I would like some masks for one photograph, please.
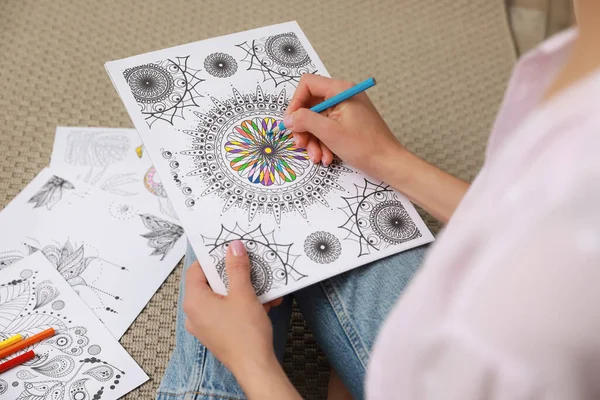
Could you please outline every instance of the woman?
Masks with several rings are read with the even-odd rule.
[[[432,247],[422,267],[389,314],[390,306],[421,262],[423,249],[411,250],[312,286],[294,294],[307,321],[341,381],[355,399],[363,397],[363,377],[367,360],[366,397],[381,399],[600,399],[600,382],[595,376],[600,367],[600,308],[595,288],[600,280],[600,142],[600,1],[580,0],[576,4],[579,27],[553,38],[525,56],[517,65],[489,142],[485,165],[471,187],[411,154],[397,141],[364,93],[320,115],[303,108],[346,89],[349,83],[316,76],[303,76],[289,108],[285,123],[293,131],[299,146],[306,147],[314,162],[330,163],[333,152],[350,164],[393,186],[448,226]],[[245,247],[237,241],[231,245],[226,261],[231,291],[225,298],[212,293],[192,252],[188,253],[188,264],[182,296],[184,314],[178,313],[178,341],[158,397],[213,398],[294,399],[299,397],[278,362],[287,328],[290,299],[270,311],[271,321],[253,293]],[[335,379],[330,397],[343,394]],[[384,317],[385,321],[369,358],[375,336]],[[206,348],[185,331],[184,327],[201,342]]]

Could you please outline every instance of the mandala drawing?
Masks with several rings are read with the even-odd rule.
[[[50,210],[61,200],[64,190],[72,190],[76,187],[68,181],[54,175],[28,202],[34,204],[34,208],[45,207]]]
[[[272,80],[275,86],[285,83],[290,83],[296,86],[302,74],[315,73],[318,71],[295,33],[290,32],[253,40],[236,46],[240,48],[246,53],[243,61],[248,63],[248,70],[255,70],[261,72],[265,81]]]
[[[341,243],[333,234],[323,231],[319,231],[311,234],[307,237],[304,243],[304,250],[309,259],[319,264],[328,264],[336,261],[341,254]]]
[[[207,72],[211,75],[218,78],[226,78],[234,75],[238,68],[237,63],[233,57],[227,54],[218,52],[208,55],[204,61],[204,67]]]
[[[210,249],[209,253],[215,262],[217,270],[226,287],[228,287],[228,280],[225,265],[225,257],[229,244],[235,240],[240,240],[244,245],[250,258],[251,274],[251,281],[258,297],[272,290],[286,285],[291,281],[297,281],[308,276],[301,273],[293,266],[298,256],[290,254],[291,244],[283,245],[276,242],[273,231],[265,235],[260,225],[256,229],[246,232],[236,224],[231,231],[222,225],[218,236],[214,239],[203,237],[206,246]]]
[[[355,185],[356,195],[352,197],[342,197],[347,205],[342,209],[348,217],[345,223],[339,227],[348,231],[347,239],[359,242],[359,257],[370,253],[371,249],[378,251],[386,247],[403,243],[422,236],[416,225],[394,192],[382,183],[377,185],[365,179],[362,187]]]
[[[273,118],[258,118],[242,121],[240,126],[235,126],[234,131],[228,135],[228,140],[225,144],[226,157],[230,163],[230,167],[249,182],[266,186],[276,185],[280,186],[296,180],[297,176],[302,174],[304,170],[311,165],[308,155],[304,149],[295,147],[291,132],[287,131],[280,132],[275,135],[268,133],[278,125],[278,121]]]
[[[154,248],[154,251],[150,255],[160,255],[162,261],[184,233],[183,227],[149,214],[141,214],[140,216],[145,227],[151,230],[150,232],[140,235],[148,240],[148,246]]]
[[[170,150],[161,149],[161,153],[163,157],[168,160],[171,173],[171,177],[177,186],[185,197],[185,205],[189,208],[187,209],[191,209],[195,206],[194,192],[191,188],[183,183],[183,178],[179,162],[174,154]]]
[[[102,351],[99,345],[88,346],[90,342],[85,328],[76,326],[70,327],[71,321],[68,317],[56,313],[49,315],[44,311],[37,311],[34,304],[30,302],[43,287],[47,286],[49,281],[36,282],[37,271],[32,273],[27,278],[14,280],[0,284],[0,341],[19,332],[27,337],[53,326],[57,333],[52,337],[14,355],[20,354],[34,347],[37,355],[35,359],[21,366],[16,375],[17,380],[12,383],[13,388],[22,386],[22,390],[17,399],[23,400],[60,399],[80,400],[91,399],[88,390],[93,388],[96,394],[92,397],[98,400],[105,389],[114,389],[125,372],[110,363],[95,357],[84,357],[84,351],[96,355]],[[0,379],[0,394],[5,393],[9,387],[5,380]]]
[[[183,174],[179,163],[171,152],[162,156],[170,160],[172,171],[176,170],[176,182],[180,184],[183,193],[193,193],[189,185],[181,184],[185,177],[200,177],[205,185],[199,196],[214,194],[223,200],[223,212],[234,206],[246,210],[249,222],[259,213],[272,214],[279,224],[283,212],[298,212],[302,217],[307,218],[305,207],[315,203],[329,206],[326,197],[333,190],[345,191],[337,182],[341,174],[353,172],[336,159],[329,167],[311,163],[305,149],[296,148],[289,130],[272,135],[269,131],[281,121],[288,102],[284,89],[276,95],[265,94],[259,85],[254,94],[244,96],[235,89],[231,98],[223,100],[212,99],[214,106],[207,114],[195,113],[200,119],[197,129],[182,131],[191,138],[191,147],[178,153],[191,159],[193,166],[190,171]]]
[[[197,77],[199,71],[188,67],[188,57],[178,57],[174,60],[168,60],[142,65],[127,69],[123,73],[133,95],[141,109],[141,112],[150,128],[158,120],[165,121],[172,125],[175,117],[183,118],[183,109],[199,106],[195,101],[201,96],[197,89],[197,85],[204,80]]]

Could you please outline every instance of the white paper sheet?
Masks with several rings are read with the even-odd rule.
[[[45,255],[116,338],[120,338],[183,256],[186,245],[182,228],[174,221],[162,216],[157,217],[123,201],[122,197],[112,196],[96,188],[79,181],[62,179],[52,169],[44,169],[0,214],[0,268],[17,261],[34,252],[41,251]]]
[[[22,366],[10,370],[0,375],[0,399],[35,400],[39,399],[70,400],[100,398],[104,400],[117,399],[147,381],[148,377],[90,310],[40,251],[0,271],[0,341],[19,333],[27,337],[52,327],[57,331],[54,336],[17,353],[13,357],[30,350],[35,351],[36,357]]]
[[[230,240],[241,239],[250,252],[254,287],[261,300],[266,301],[375,260],[432,241],[433,237],[408,200],[386,186],[339,162],[327,168],[310,162],[304,149],[295,149],[289,131],[272,138],[266,134],[282,117],[301,75],[305,73],[329,74],[295,21],[171,48],[107,63],[106,68],[133,121],[156,168],[165,179],[163,183],[214,291],[224,293],[226,289],[223,257]]]
[[[177,219],[175,212],[167,196],[159,176],[148,155],[143,148],[141,140],[135,129],[98,128],[82,127],[57,127],[51,160],[50,167],[58,171],[66,177],[73,178],[100,188],[111,194],[124,197],[127,202],[143,207],[154,215],[164,215],[170,218]]]

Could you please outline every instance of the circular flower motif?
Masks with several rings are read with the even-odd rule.
[[[262,257],[250,252],[248,254],[250,261],[250,267],[251,269],[250,274],[251,282],[255,291],[257,296],[259,296],[267,292],[271,289],[273,282],[273,275],[272,270],[268,263]],[[225,266],[225,258],[223,258],[217,263],[216,268],[224,284],[228,289],[228,279]]]
[[[290,68],[298,68],[310,63],[310,57],[295,34],[290,32],[276,35],[269,37],[266,42],[266,52],[269,58],[278,65]]]
[[[417,228],[406,210],[399,201],[384,201],[376,205],[371,212],[369,218],[371,226],[378,236],[385,241],[391,244],[398,244],[403,242],[412,237],[416,234]]]
[[[226,157],[232,169],[252,183],[267,186],[275,185],[280,186],[293,181],[310,165],[309,158],[305,150],[296,147],[289,132],[285,131],[273,135],[269,132],[278,125],[279,121],[269,117],[265,118],[258,117],[251,120],[245,120],[235,127],[228,137],[225,146]]]
[[[144,176],[144,184],[146,189],[155,196],[162,197],[166,198],[167,196],[166,192],[162,183],[158,175],[154,166],[151,166],[148,170]]]
[[[234,58],[228,54],[222,53],[213,53],[208,56],[204,61],[204,67],[207,72],[211,75],[218,78],[224,78],[232,76],[237,70],[237,64]]]
[[[304,250],[307,256],[313,261],[319,264],[328,264],[337,260],[341,253],[341,243],[333,234],[322,231],[313,233],[307,237],[304,243]]]
[[[173,76],[164,68],[156,64],[146,64],[127,70],[125,77],[137,102],[142,103],[156,103],[164,100],[172,93],[175,86]]]

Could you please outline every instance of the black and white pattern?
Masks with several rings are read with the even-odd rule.
[[[34,204],[34,208],[45,207],[50,210],[61,200],[64,191],[75,189],[74,185],[68,181],[54,175],[28,202]]]
[[[248,216],[248,220],[252,221],[257,213],[271,214],[279,225],[282,213],[296,212],[307,219],[306,207],[316,203],[329,207],[327,197],[331,191],[344,191],[338,180],[342,174],[353,172],[337,159],[328,167],[310,162],[305,150],[294,148],[290,133],[286,130],[278,140],[280,146],[284,147],[288,153],[298,154],[290,162],[296,162],[293,179],[272,185],[258,184],[242,174],[233,167],[236,162],[226,150],[236,138],[237,132],[243,131],[248,126],[252,126],[253,130],[244,141],[251,144],[266,135],[264,127],[256,126],[255,117],[263,121],[269,120],[272,125],[282,118],[288,103],[285,89],[276,94],[265,93],[259,85],[254,94],[243,95],[234,88],[232,98],[220,100],[213,98],[214,107],[206,113],[194,113],[200,118],[196,129],[182,131],[190,137],[190,148],[178,153],[190,159],[192,166],[185,171],[173,152],[163,150],[163,157],[169,159],[173,177],[186,197],[193,193],[191,187],[197,184],[184,184],[185,179],[200,177],[204,184],[202,191],[194,194],[196,198],[213,194],[222,199],[223,204],[222,213],[233,207],[244,209]],[[196,202],[190,197],[189,204]],[[251,152],[253,148],[249,148],[246,154]]]
[[[277,243],[273,231],[265,235],[260,225],[255,229],[247,232],[236,224],[232,230],[222,226],[218,235],[215,239],[203,237],[205,244],[209,249],[209,254],[213,257],[218,272],[226,287],[228,286],[225,264],[225,258],[229,244],[235,240],[240,240],[244,245],[249,255],[251,267],[251,281],[258,297],[270,291],[307,277],[293,267],[298,256],[290,254],[291,243],[285,245]]]
[[[235,74],[238,67],[237,63],[234,58],[230,55],[225,53],[217,52],[218,53],[213,53],[206,57],[204,61],[204,67],[207,72],[211,75],[218,78],[227,78]]]
[[[342,208],[348,217],[345,223],[339,227],[348,231],[348,239],[359,243],[359,256],[370,254],[371,250],[379,251],[383,248],[413,240],[422,236],[416,225],[392,189],[382,183],[375,184],[365,179],[362,187],[355,185],[357,195],[350,197],[342,197],[346,203],[346,207]]]
[[[50,301],[39,301],[49,295],[48,288],[54,286],[50,280],[37,281],[38,271],[26,270],[28,278],[0,283],[0,341],[18,333],[31,336],[53,326],[57,333],[53,337],[32,346],[36,353],[36,358],[20,367],[14,376],[17,380],[12,382],[12,388],[22,388],[17,398],[21,400],[56,399],[67,399],[72,400],[91,399],[88,390],[102,390],[109,384],[114,388],[119,384],[118,378],[107,384],[110,379],[123,376],[126,372],[99,358],[85,358],[81,357],[90,343],[87,329],[80,326],[69,326],[73,323],[69,316],[60,314],[48,307]],[[5,380],[0,380],[0,394],[5,393],[9,387]],[[101,398],[96,391],[94,398]],[[57,296],[60,291],[53,289]],[[30,301],[37,298],[35,304]]]
[[[127,69],[123,73],[131,91],[140,107],[150,129],[157,120],[165,121],[172,125],[175,117],[183,118],[183,109],[197,106],[196,100],[201,96],[196,86],[204,80],[198,77],[199,70],[192,69],[188,65],[188,56],[141,65]]]
[[[295,85],[299,82],[301,75],[309,73],[314,74],[317,70],[306,50],[294,32],[288,32],[245,42],[236,46],[243,50],[246,54],[243,61],[248,63],[248,70],[255,70],[260,71],[263,75],[264,81],[271,80],[277,86],[281,84],[288,83]]]
[[[151,230],[150,232],[140,235],[148,240],[148,246],[154,248],[154,251],[150,254],[161,256],[162,261],[184,233],[183,228],[175,224],[155,216],[148,214],[141,214],[140,216],[145,227]]]
[[[333,234],[322,231],[318,231],[309,235],[304,242],[304,250],[307,257],[316,263],[321,264],[329,264],[337,260],[341,253],[342,248],[340,242]]]
[[[98,288],[93,284],[109,269],[113,271],[127,271],[125,267],[114,264],[96,255],[89,255],[91,248],[87,248],[83,244],[77,245],[72,241],[68,240],[62,244],[49,244],[45,246],[41,246],[31,238],[31,243],[25,244],[31,253],[40,250],[73,289],[78,293],[83,290],[90,294],[87,298],[87,304],[92,310],[113,313],[117,313],[121,305],[122,296]],[[45,297],[52,297],[52,289],[45,289],[41,284],[37,292],[43,291]],[[55,296],[50,301],[55,300]]]

